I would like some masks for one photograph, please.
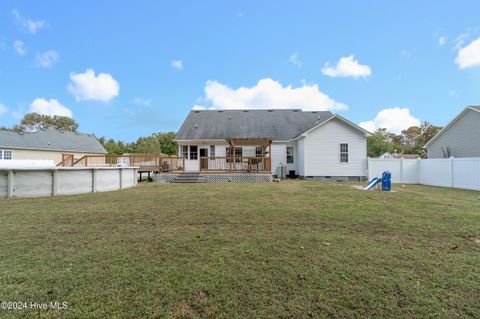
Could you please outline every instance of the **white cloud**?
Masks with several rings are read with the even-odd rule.
[[[46,26],[46,22],[43,20],[33,20],[26,18],[21,15],[17,9],[13,9],[15,10],[12,10],[12,16],[13,16],[16,23],[28,31],[29,33],[34,34],[39,30],[44,27]]]
[[[371,132],[373,132],[380,128],[386,128],[390,132],[398,134],[403,130],[408,128],[412,126],[416,126],[420,125],[420,120],[411,115],[409,108],[403,108],[395,107],[381,110],[373,120],[362,122],[358,125]]]
[[[466,40],[470,35],[471,31],[471,28],[468,28],[466,31],[460,34],[453,40],[454,44],[452,51],[459,50],[464,44]]]
[[[149,99],[136,98],[132,101],[136,104],[142,106],[150,106],[151,104],[151,100]]]
[[[119,95],[120,88],[118,83],[110,74],[104,73],[99,73],[96,77],[94,69],[88,69],[83,73],[71,73],[70,78],[72,82],[68,84],[67,88],[70,93],[73,94],[77,101],[84,100],[97,100],[106,102]]]
[[[13,47],[17,54],[22,56],[26,54],[27,50],[25,47],[24,42],[19,40],[15,40],[13,43]]]
[[[302,62],[300,60],[297,52],[296,52],[291,55],[290,54],[289,60],[290,62],[298,67],[301,67],[302,66]]]
[[[183,69],[183,61],[179,60],[173,60],[171,63],[171,67],[175,69],[179,70]]]
[[[439,47],[440,45],[441,47],[445,45],[447,41],[447,37],[445,36],[440,36],[438,40]]]
[[[405,49],[400,52],[400,56],[405,58],[409,58],[411,57],[411,53],[407,50]]]
[[[455,62],[459,67],[461,69],[469,68],[474,67],[480,65],[480,37],[463,48],[459,49]]]
[[[8,109],[7,108],[5,105],[0,102],[0,115],[2,115],[6,113]]]
[[[344,110],[348,109],[347,105],[334,100],[320,90],[317,84],[311,84],[303,83],[303,86],[295,88],[290,85],[283,87],[282,84],[269,78],[258,80],[258,83],[252,87],[241,87],[233,89],[224,84],[214,81],[207,81],[205,87],[205,97],[201,100],[210,106],[199,105],[195,105],[193,109],[258,109],[279,108],[283,109],[296,108],[300,108],[304,110]]]
[[[459,94],[456,90],[451,90],[448,95],[452,97],[459,98],[460,95]]]
[[[322,70],[322,74],[332,77],[352,77],[356,78],[361,77],[367,77],[371,75],[371,68],[367,65],[363,65],[359,64],[358,60],[355,60],[354,55],[349,56],[340,58],[335,67],[331,67],[329,62],[327,62]]]
[[[56,115],[63,116],[72,117],[72,111],[57,101],[59,100],[53,99],[47,100],[43,98],[37,98],[30,104],[29,113],[34,112],[45,115],[49,115],[51,116]]]
[[[45,68],[49,68],[53,66],[57,61],[58,63],[59,56],[58,52],[57,52],[53,50],[49,50],[45,52],[40,52],[36,53],[35,61],[35,65],[38,67]]]

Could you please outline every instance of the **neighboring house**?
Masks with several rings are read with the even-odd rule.
[[[53,129],[47,129],[43,130],[39,130],[35,132],[21,133],[9,131],[0,131],[0,160],[53,160],[57,165],[64,160],[70,162],[78,159],[85,155],[95,155],[108,153],[93,134],[83,134],[67,131],[64,132]]]
[[[175,139],[179,146],[179,156],[185,157],[185,171],[235,171],[244,170],[249,171],[262,170],[277,175],[279,166],[286,166],[287,174],[305,177],[324,177],[329,178],[344,177],[358,179],[363,179],[366,175],[367,149],[367,137],[370,133],[342,117],[327,111],[310,111],[274,109],[270,110],[195,110],[190,112],[176,135]]]
[[[425,145],[428,154],[428,158],[442,158],[451,156],[460,158],[465,157],[480,157],[480,106],[468,106],[446,126],[439,132]]]
[[[409,154],[399,153],[401,154],[395,153],[392,154],[392,153],[387,152],[378,157],[384,159],[420,159],[421,157],[417,154]]]
[[[393,158],[393,154],[388,152],[385,152],[385,153],[379,156],[378,158],[385,159],[391,159]]]

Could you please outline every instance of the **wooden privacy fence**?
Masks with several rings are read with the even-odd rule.
[[[163,156],[152,154],[119,155],[113,155],[109,154],[107,155],[86,155],[75,161],[74,161],[72,166],[77,167],[111,167],[134,166],[138,166],[140,171],[170,172],[179,171],[184,171],[185,165],[185,159],[181,157],[167,156]]]

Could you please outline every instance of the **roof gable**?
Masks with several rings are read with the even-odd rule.
[[[371,134],[370,132],[357,125],[350,121],[338,115],[335,115],[322,122],[297,136],[294,138],[297,138],[308,135],[311,132],[331,121],[336,119],[342,122],[343,123],[348,125],[355,130],[367,136],[370,136]]]
[[[470,106],[467,108],[469,108],[475,111],[480,112],[480,106]]]
[[[444,127],[433,137],[426,143],[424,147],[428,147],[445,132],[452,126],[462,117],[470,111],[480,112],[480,106],[468,106],[462,110],[457,116]]]
[[[183,123],[176,135],[175,140],[201,140],[216,139],[239,138],[268,138],[279,141],[284,141],[292,139],[304,132],[329,119],[335,115],[328,111],[312,111],[306,112],[296,109],[272,109],[270,110],[211,110],[191,111]]]
[[[7,148],[30,149],[51,150],[77,152],[96,153],[108,153],[93,134],[84,134],[67,131],[63,132],[55,129],[46,129],[33,132],[23,133],[8,131],[0,131],[0,147]]]

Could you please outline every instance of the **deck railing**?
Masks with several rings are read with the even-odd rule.
[[[166,156],[151,154],[141,154],[119,155],[108,154],[106,155],[86,155],[75,161],[65,160],[58,164],[62,166],[85,167],[109,167],[138,166],[140,172],[157,172],[161,173],[174,172],[181,172],[185,171],[186,158],[174,156]],[[197,165],[199,165],[198,169],[202,172],[271,172],[271,157],[231,157],[200,157]]]
[[[163,156],[152,154],[119,155],[107,154],[109,155],[86,155],[74,162],[72,166],[77,167],[111,167],[132,166],[136,166],[140,167],[140,171],[174,172],[175,171],[184,171],[185,165],[185,159],[180,157],[172,156]]]
[[[72,154],[63,154],[62,157],[62,161],[57,164],[56,166],[60,166],[62,167],[69,166],[73,166],[74,160],[74,155]]]
[[[271,171],[271,157],[200,157],[200,171],[223,172],[229,172],[233,171],[238,172],[267,172]]]

